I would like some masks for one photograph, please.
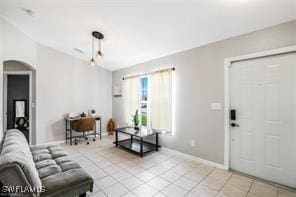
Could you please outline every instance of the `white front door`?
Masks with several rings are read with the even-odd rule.
[[[237,170],[251,175],[291,187],[296,188],[296,53],[279,55],[237,62],[231,64],[231,109],[235,110],[236,114],[236,120],[231,120],[231,137],[230,165],[231,169]]]

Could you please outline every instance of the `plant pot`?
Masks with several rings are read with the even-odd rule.
[[[134,128],[137,132],[138,130],[139,132],[140,128],[139,126],[135,126]]]

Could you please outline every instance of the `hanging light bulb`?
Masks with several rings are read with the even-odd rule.
[[[97,66],[96,65],[96,63],[94,59],[94,37],[92,37],[92,57],[89,63],[91,67]]]
[[[97,58],[99,59],[103,59],[104,56],[103,55],[101,51],[99,50],[97,53]]]
[[[101,40],[99,37],[98,42],[98,49],[97,56],[96,54],[97,59],[103,59],[103,53],[101,51]]]
[[[92,67],[96,66],[96,62],[95,62],[94,58],[92,58],[89,63],[91,67]]]

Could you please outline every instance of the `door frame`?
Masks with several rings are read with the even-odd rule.
[[[10,75],[28,75],[29,77],[29,122],[30,120],[29,129],[29,144],[32,145],[32,123],[36,121],[32,120],[32,109],[33,111],[32,104],[32,87],[33,89],[32,82],[32,71],[3,71],[3,107],[4,129],[6,132],[7,128],[7,88],[7,76]]]
[[[230,71],[232,64],[232,63],[240,61],[253,59],[271,56],[285,54],[289,53],[296,52],[296,46],[290,46],[288,47],[280,48],[266,51],[249,54],[235,57],[232,57],[224,59],[224,169],[229,171],[230,167],[230,150],[231,152],[230,145],[230,113],[229,115],[230,109],[230,96],[231,92],[230,83]]]

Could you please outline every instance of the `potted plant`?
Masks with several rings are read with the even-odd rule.
[[[137,109],[134,115],[132,115],[132,120],[134,124],[134,128],[135,130],[139,130],[139,125],[140,121],[138,111]]]

